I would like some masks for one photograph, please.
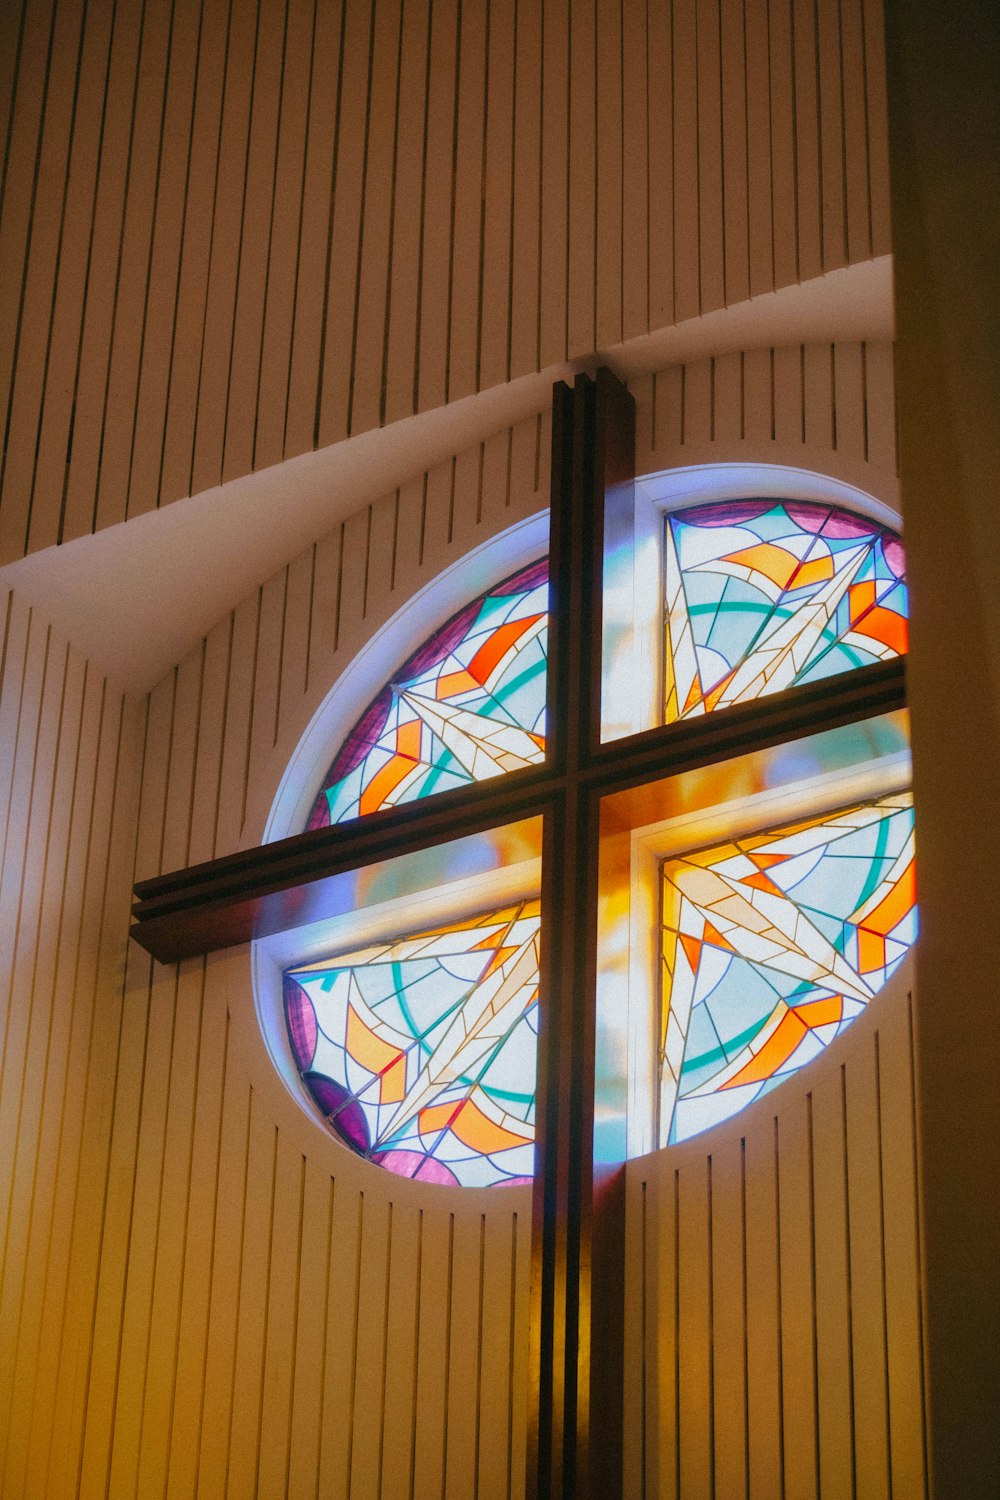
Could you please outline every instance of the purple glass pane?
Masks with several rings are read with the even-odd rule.
[[[458,1185],[458,1179],[445,1164],[423,1153],[404,1149],[395,1149],[385,1152],[373,1153],[371,1159],[383,1167],[399,1175],[448,1186]]]
[[[370,1146],[370,1136],[367,1122],[362,1106],[345,1087],[323,1074],[315,1073],[305,1073],[304,1080],[312,1096],[323,1114],[327,1117],[332,1128],[355,1151],[366,1154]]]
[[[313,1005],[303,988],[286,973],[284,977],[284,1002],[289,1033],[296,1064],[301,1073],[310,1069],[315,1053],[317,1038],[317,1022]]]

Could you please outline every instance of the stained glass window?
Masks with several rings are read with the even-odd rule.
[[[821,1052],[893,972],[914,935],[911,801],[901,793],[665,860],[661,867],[662,985],[651,983],[649,1005],[661,1015],[659,1050],[661,1138],[677,1142],[737,1112]],[[539,910],[532,879],[483,899],[479,911],[436,926],[400,923],[385,941],[359,946],[341,931],[330,957],[284,969],[284,1017],[295,1066],[316,1108],[340,1142],[364,1158],[403,1175],[437,1183],[480,1186],[528,1180],[533,1169]],[[663,722],[687,718],[897,655],[906,649],[907,596],[901,543],[878,523],[848,511],[805,501],[758,499],[689,507],[666,515],[662,529]],[[412,654],[369,704],[336,753],[312,808],[308,828],[325,826],[540,762],[544,759],[548,570],[543,558],[471,601]],[[656,692],[656,652],[644,653],[650,692]],[[654,938],[655,895],[646,932]]]
[[[916,935],[912,798],[904,793],[771,829],[664,862],[662,869],[663,962],[662,1101],[670,1122],[668,1141],[680,1141],[732,1115],[814,1058],[855,1018],[896,969]]]
[[[848,511],[808,502],[760,499],[706,505],[680,511],[668,517],[665,528],[665,722],[688,718],[906,652],[908,604],[900,539],[872,521]]]
[[[544,757],[547,614],[547,561],[543,559],[500,583],[457,613],[404,663],[393,680],[372,700],[335,757],[312,809],[308,828],[322,827],[541,761]]]
[[[530,901],[287,971],[284,980],[285,1014],[295,1060],[311,1096],[338,1138],[355,1152],[399,1174],[437,1183],[483,1186],[527,1180],[532,1174],[538,979],[539,903]]]

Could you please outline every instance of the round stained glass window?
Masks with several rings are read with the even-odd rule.
[[[893,972],[915,937],[911,803],[904,785],[882,795],[818,806],[793,820],[770,817],[748,833],[665,857],[659,865],[658,1098],[660,1140],[678,1141],[730,1116],[817,1056],[846,1027]],[[386,1169],[424,1181],[474,1187],[524,1181],[532,1176],[540,912],[536,893],[396,932],[284,970],[284,1017],[295,1066],[313,1104],[341,1144]],[[687,507],[663,516],[661,637],[648,656],[658,674],[662,723],[689,718],[886,659],[905,651],[907,604],[903,552],[898,536],[863,515],[809,501],[757,499]],[[327,826],[544,760],[548,566],[543,558],[474,599],[409,656],[369,704],[334,756],[310,812],[309,828]]]

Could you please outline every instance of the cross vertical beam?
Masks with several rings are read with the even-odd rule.
[[[754,750],[878,716],[905,705],[905,659],[898,658],[600,744],[601,620],[605,495],[634,475],[632,398],[608,371],[554,389],[547,754],[545,763],[147,880],[137,885],[132,937],[163,964],[321,920],[340,911],[342,874],[528,817],[543,816],[542,1007],[539,1047],[530,1329],[528,1486],[533,1500],[619,1500],[622,1488],[624,1164],[596,1166],[593,1158],[598,820],[601,799]]]
[[[624,387],[605,369],[595,377],[579,376],[572,390],[560,384],[554,394],[550,555],[550,642],[547,743],[562,786],[546,816],[543,848],[541,994],[533,1224],[529,1422],[529,1494],[536,1500],[615,1499],[621,1492],[624,1231],[622,1166],[607,1180],[596,1180],[593,1162],[598,821],[599,798],[584,776],[600,743],[601,597],[605,492],[634,476],[634,403]],[[595,1266],[600,1267],[600,1300],[596,1307],[592,1293]]]

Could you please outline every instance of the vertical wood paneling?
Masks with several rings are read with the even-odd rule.
[[[196,73],[203,37],[208,48],[212,41],[212,17],[203,14],[202,0],[177,0],[172,26],[153,227],[141,330],[142,342],[135,393],[135,421],[128,431],[130,461],[127,488],[127,514],[131,516],[155,507],[159,487],[162,441],[168,396],[190,170],[194,164],[193,139],[196,110]],[[122,498],[114,485],[105,503],[118,504]]]
[[[336,1246],[338,1274],[329,1278],[329,1293],[325,1303],[326,1324],[324,1329],[326,1356],[323,1366],[323,1386],[321,1396],[321,1429],[317,1473],[334,1493],[349,1494],[354,1410],[354,1388],[359,1332],[359,1293],[361,1274],[362,1235],[367,1202],[365,1193],[339,1192],[334,1185],[331,1219],[330,1244]]]
[[[77,3],[63,3],[56,12],[45,97],[46,108],[40,131],[27,256],[21,288],[16,370],[3,463],[3,485],[16,500],[6,521],[15,534],[23,535],[26,547],[39,409],[50,358],[53,299],[63,233],[68,158],[72,140],[76,101],[76,85],[82,40],[83,10]],[[2,262],[13,272],[14,261]]]
[[[427,1216],[420,1225],[417,1297],[417,1323],[415,1339],[415,1372],[416,1386],[413,1399],[413,1430],[412,1469],[414,1494],[441,1494],[443,1488],[444,1410],[447,1394],[442,1372],[446,1369],[448,1332],[447,1323],[440,1313],[447,1300],[447,1283],[450,1269],[452,1225],[450,1216]]]
[[[675,274],[676,254],[673,203],[675,145],[673,79],[674,31],[671,8],[647,4],[645,8],[648,165],[649,321],[651,328],[665,326],[676,320]]]
[[[513,1374],[512,1361],[515,1333],[513,1314],[517,1289],[514,1283],[513,1251],[517,1226],[505,1215],[489,1216],[484,1224],[482,1295],[482,1364],[478,1396],[482,1415],[479,1425],[477,1452],[478,1495],[491,1500],[506,1500],[509,1490],[512,1464],[510,1422],[491,1420],[489,1414],[495,1412],[509,1415]]]
[[[675,1294],[678,1311],[678,1392],[679,1494],[711,1494],[715,1464],[712,1397],[714,1348],[712,1337],[714,1282],[711,1212],[713,1159],[709,1156],[679,1173],[676,1239],[677,1251]]]
[[[286,406],[281,416],[284,456],[305,452],[318,441],[319,402],[322,390],[322,367],[333,207],[337,188],[335,173],[338,143],[338,102],[344,56],[343,6],[317,3],[313,30],[307,139],[304,153],[295,287]],[[267,435],[275,418],[262,395],[258,419],[265,433],[261,462],[266,462],[271,447]]]
[[[817,1384],[821,1397],[819,1408],[819,1467],[821,1492],[853,1495],[856,1484],[854,1435],[856,1416],[851,1315],[851,1266],[849,1256],[849,1205],[847,1197],[846,1162],[845,1080],[842,1072],[829,1072],[812,1092],[811,1147],[814,1199]]]
[[[820,273],[826,263],[822,227],[822,181],[820,155],[820,131],[815,0],[792,0],[793,61],[795,112],[797,127],[794,142],[796,165],[796,196],[798,215],[799,276],[805,279]]]
[[[233,1382],[228,1421],[226,1495],[251,1498],[257,1493],[262,1459],[263,1387],[274,1235],[278,1228],[276,1213],[279,1186],[277,1129],[257,1091],[251,1089],[249,1130],[246,1163],[246,1184],[243,1208],[237,1314],[232,1368]]]
[[[570,0],[568,21],[569,33],[568,65],[569,75],[568,217],[566,230],[568,254],[567,314],[567,350],[595,347],[596,266],[595,261],[597,161],[597,107],[596,86],[597,0]]]
[[[720,21],[720,50],[722,73],[722,126],[723,130],[725,278],[727,300],[734,303],[745,299],[750,295],[749,264],[747,250],[749,226],[748,212],[747,143],[747,125],[744,6],[742,0],[721,0]]]
[[[452,225],[449,300],[449,343],[445,398],[450,401],[473,388],[478,357],[481,322],[481,285],[480,278],[484,193],[485,115],[488,81],[487,6],[461,6],[458,33],[457,89],[451,213]]]
[[[512,379],[540,367],[539,329],[540,303],[542,120],[542,7],[531,3],[516,5],[516,28],[512,178],[510,375]]]
[[[596,9],[596,158],[595,300],[596,304],[595,345],[599,350],[618,343],[623,339],[623,172],[624,168],[623,69],[623,0],[606,1]]]
[[[465,551],[541,505],[547,423],[531,417],[366,508],[267,581],[129,713],[129,765],[121,764],[120,707],[80,660],[14,600],[4,615],[0,729],[8,752],[2,918],[10,927],[12,966],[6,971],[7,1068],[0,1082],[0,1116],[13,1150],[0,1156],[0,1186],[10,1225],[0,1284],[3,1413],[0,1454],[10,1493],[102,1493],[410,1495],[431,1491],[504,1498],[524,1492],[528,1222],[522,1193],[491,1208],[392,1202],[392,1179],[333,1181],[273,1116],[231,1023],[224,957],[164,969],[131,950],[123,966],[125,898],[133,877],[238,846],[250,797],[273,757],[276,740],[399,604]],[[70,888],[81,882],[105,950],[97,973],[88,981]],[[66,1090],[68,1122],[85,1116],[80,1158],[68,1153],[62,1118],[42,1109],[53,1087]],[[69,1036],[57,1029],[56,996],[79,989]],[[140,797],[130,777],[142,761]]]
[[[191,1455],[191,1465],[197,1477],[197,1494],[224,1495],[229,1460],[231,1409],[236,1374],[235,1349],[240,1290],[243,1241],[242,1237],[247,1187],[251,1093],[235,1060],[232,1033],[227,1029],[227,1051],[212,1248],[213,1255],[209,1282],[210,1308],[203,1350],[203,1386],[197,1424],[190,1436],[197,1441],[197,1453]],[[181,1443],[189,1439],[179,1433]]]
[[[329,1267],[332,1248],[330,1237],[334,1191],[333,1180],[314,1160],[306,1158],[303,1167],[302,1223],[299,1254],[295,1343],[295,1370],[291,1403],[287,1492],[294,1497],[316,1494],[318,1486],[327,1320],[326,1314],[329,1292]]]
[[[843,262],[847,246],[847,208],[845,196],[846,155],[844,145],[845,128],[842,59],[841,9],[840,0],[816,0],[817,54],[817,78],[819,102],[819,135],[821,202],[821,237],[824,264]]]
[[[863,0],[840,0],[840,48],[842,75],[843,123],[842,139],[845,175],[845,213],[848,261],[862,260],[872,253],[872,208],[869,177],[869,152],[864,44],[862,14]]]
[[[650,1487],[653,1494],[661,1493],[671,1500],[681,1500],[681,1423],[679,1292],[679,1220],[680,1170],[662,1173],[648,1210],[647,1222],[652,1233],[646,1259],[648,1277],[652,1271],[647,1307],[653,1321],[647,1335],[655,1377],[651,1385],[652,1409],[646,1422],[646,1435],[653,1434],[653,1482]]]
[[[2,944],[3,1050],[0,1096],[4,1148],[0,1156],[0,1195],[6,1224],[0,1274],[0,1459],[3,1493],[53,1493],[46,1476],[56,1410],[63,1434],[72,1434],[72,1412],[57,1400],[60,1383],[72,1409],[77,1391],[60,1378],[88,1357],[93,1315],[93,1271],[101,1235],[101,1198],[79,1195],[81,1180],[106,1174],[107,1135],[93,1126],[108,1106],[107,1073],[114,1060],[113,1037],[120,1000],[127,871],[135,821],[133,794],[142,725],[133,714],[123,737],[121,700],[38,618],[5,595],[0,725],[3,729],[9,796],[3,798]],[[76,1342],[81,1320],[88,1330],[85,1342]],[[69,1459],[75,1479],[78,1445]]]
[[[262,9],[250,0],[235,0],[230,11],[221,120],[218,129],[218,150],[210,245],[207,255],[208,275],[197,384],[190,485],[192,493],[219,483],[222,477],[234,334],[234,316],[240,287],[240,256],[248,169],[254,81]],[[248,248],[252,259],[253,243]]]
[[[887,1349],[890,1458],[893,1493],[924,1496],[928,1493],[927,1434],[921,1418],[925,1402],[924,1341],[921,1294],[923,1263],[917,1207],[918,1198],[913,1021],[913,997],[904,1011],[902,1007],[880,1031],[876,1044],[876,1075],[883,1216],[882,1268],[885,1278],[885,1320]]]
[[[315,61],[314,50],[320,21],[315,0],[289,0],[284,41],[284,63],[280,85],[280,106],[273,197],[270,204],[268,252],[259,365],[253,432],[252,468],[264,468],[283,459],[290,366],[297,287],[296,275],[305,200],[304,177]]]
[[[413,206],[420,203],[426,156],[425,129],[432,83],[428,69],[428,8],[418,0],[404,0],[400,48],[399,103],[396,124],[394,182],[391,230],[391,267],[386,317],[384,406],[379,419],[387,424],[410,414],[413,410],[420,303],[420,264],[425,205],[415,212]]]
[[[23,1237],[10,1234],[3,1280],[3,1311],[0,1322],[10,1339],[16,1327],[16,1351],[10,1363],[10,1349],[4,1349],[4,1377],[13,1387],[13,1401],[3,1415],[6,1458],[1,1485],[15,1494],[27,1475],[31,1449],[28,1439],[35,1413],[49,1408],[59,1329],[52,1316],[67,1271],[66,1168],[72,1152],[61,1151],[64,1121],[72,1128],[78,1118],[79,1088],[72,1066],[90,1019],[87,990],[87,950],[103,896],[103,880],[94,880],[94,866],[108,851],[108,757],[102,727],[105,692],[97,673],[87,673],[82,701],[73,777],[72,810],[67,826],[64,901],[54,942],[46,920],[39,929],[51,946],[53,968],[51,986],[38,992],[48,1006],[48,1033],[42,1079],[32,1079],[25,1061],[25,1085],[40,1113],[36,1135],[30,1127],[18,1135],[19,1156],[26,1167],[30,1162],[31,1200]],[[21,1287],[15,1272],[22,1246],[25,1253]],[[34,1476],[26,1490],[40,1490],[41,1481]],[[51,1107],[52,1098],[60,1098],[60,1108]],[[72,732],[72,719],[62,723]]]
[[[772,166],[771,147],[772,133],[769,55],[769,32],[763,18],[747,9],[745,23],[747,142],[748,247],[750,292],[753,297],[767,290],[773,285],[774,226],[772,199]]]
[[[7,1433],[5,1492],[331,1493],[379,1495],[407,1494],[518,1495],[523,1489],[527,1219],[501,1206],[487,1214],[390,1202],[389,1191],[336,1181],[277,1127],[230,1028],[225,958],[162,971],[135,954],[123,967],[124,912],[131,878],[237,848],[252,795],[289,725],[303,725],[324,689],[400,602],[479,542],[543,503],[548,420],[532,418],[447,461],[358,513],[264,584],[161,683],[147,704],[123,706],[16,601],[5,616],[0,735],[10,749],[2,917],[15,943],[14,995],[27,974],[28,1009],[12,1007],[0,1111],[18,1139],[0,1180],[13,1208],[4,1284],[0,1379],[17,1390]],[[643,1165],[645,1192],[629,1205],[641,1285],[630,1272],[630,1341],[641,1416],[630,1423],[630,1473],[644,1473],[649,1494],[696,1492],[814,1495],[818,1452],[824,1481],[875,1495],[923,1482],[923,1424],[909,1027],[880,1019],[863,1058],[800,1099],[705,1154],[687,1147]],[[641,446],[651,468],[710,454],[824,455],[890,480],[894,460],[886,348],[840,345],[721,356],[637,382]],[[64,1099],[58,1130],[29,1093],[38,1079]],[[68,1039],[51,1030],[62,993],[74,996]],[[816,1428],[816,1369],[834,1402]],[[145,735],[141,800],[134,780]],[[391,278],[396,244],[378,263]],[[68,899],[85,869],[79,905]],[[404,85],[419,96],[419,69]],[[56,948],[38,949],[55,926]]]
[[[780,1325],[782,1378],[781,1395],[784,1485],[788,1500],[817,1500],[819,1489],[816,1366],[816,1322],[813,1207],[813,1178],[811,1165],[809,1123],[811,1103],[807,1096],[791,1100],[779,1123],[779,1190],[778,1209],[779,1251],[781,1258]]]
[[[886,1494],[889,1484],[889,1438],[884,1266],[884,1236],[880,1152],[871,1148],[879,1139],[878,1100],[874,1037],[857,1055],[845,1079],[847,1185],[849,1204],[849,1242],[855,1434],[854,1446],[857,1495],[865,1499]]]
[[[342,6],[303,0],[235,0],[231,8],[188,0],[122,0],[114,7],[30,0],[9,61],[9,152],[0,220],[0,252],[9,271],[0,298],[0,391],[6,424],[0,498],[0,561],[83,534],[259,468],[524,374],[888,250],[884,53],[879,0],[775,0],[764,23],[730,0],[674,0],[673,6],[528,0],[483,7],[442,0],[373,0]]]
[[[165,132],[165,93],[172,40],[171,15],[161,6],[150,6],[144,13],[131,130],[128,179],[115,285],[110,354],[99,434],[100,445],[93,472],[97,487],[94,529],[125,519],[146,301]]]
[[[0,307],[0,396],[6,409],[14,379],[21,332],[22,293],[26,277],[38,160],[41,148],[55,4],[25,6],[15,52],[7,55],[14,70],[14,94],[7,97],[6,143],[3,205],[0,214],[0,259],[9,270]]]
[[[150,435],[148,456],[137,449],[134,458],[137,479],[129,502],[137,507],[155,506],[162,495],[190,493],[193,487],[193,454],[201,388],[200,373],[213,245],[213,222],[221,157],[221,128],[229,40],[234,20],[239,25],[239,10],[207,5],[203,9],[192,115],[191,146],[185,183],[184,216],[180,264],[173,302],[173,319],[165,410],[159,413]],[[141,489],[139,474],[147,463],[150,471]]]
[[[779,1298],[781,1265],[779,1259],[777,1165],[775,1131],[750,1133],[745,1142],[745,1241],[747,1373],[747,1416],[749,1491],[754,1500],[764,1500],[776,1491],[775,1478],[781,1474],[781,1388]]]
[[[423,1212],[415,1208],[398,1206],[394,1211],[392,1263],[386,1289],[384,1406],[379,1444],[378,1494],[405,1494],[410,1492],[414,1448],[415,1382],[417,1363],[418,1306]],[[397,1413],[395,1422],[386,1425],[385,1412]]]
[[[649,226],[649,178],[647,20],[644,0],[622,0],[621,64],[622,68],[622,338],[628,340],[649,327],[649,263],[652,250],[649,232],[632,233],[626,226]]]
[[[85,998],[93,997],[88,1030],[80,1056],[86,1056],[86,1075],[74,1074],[73,1083],[82,1096],[79,1116],[67,1128],[80,1149],[68,1152],[66,1190],[71,1216],[64,1301],[57,1280],[52,1327],[57,1353],[51,1386],[34,1408],[28,1473],[35,1473],[41,1493],[72,1493],[80,1482],[102,1258],[113,1199],[111,1149],[125,1005],[123,935],[134,865],[142,745],[147,725],[146,704],[125,704],[113,736],[113,799],[107,862],[103,870],[103,901],[97,927],[89,933],[87,961],[77,981]]]
[[[479,291],[477,388],[485,388],[504,383],[509,378],[512,282],[511,252],[512,248],[515,31],[516,9],[515,5],[489,5],[487,104],[483,152],[484,180],[482,265]]]
[[[683,0],[670,9],[671,51],[671,86],[667,96],[672,112],[671,176],[673,195],[671,234],[673,249],[673,318],[678,323],[698,315],[700,301],[699,280],[698,122],[696,10],[694,0]]]
[[[775,286],[793,283],[799,276],[798,222],[796,195],[796,122],[794,92],[794,60],[792,46],[792,0],[772,0],[768,7],[771,127],[770,131],[773,241],[773,273]]]
[[[53,1166],[51,1133],[44,1129],[43,1112],[53,1041],[58,1058],[66,1040],[57,1019],[55,988],[60,939],[72,939],[72,926],[64,932],[60,917],[71,854],[86,855],[86,839],[80,836],[81,810],[74,797],[78,753],[83,752],[82,776],[88,775],[86,748],[82,744],[85,663],[76,656],[68,661],[59,691],[59,721],[54,740],[50,806],[46,807],[43,776],[37,824],[48,828],[40,888],[33,893],[27,880],[23,886],[4,1040],[4,1064],[0,1078],[0,1128],[4,1145],[0,1157],[0,1206],[6,1226],[0,1272],[0,1318],[10,1340],[0,1356],[0,1369],[16,1368],[23,1332],[30,1338],[34,1331],[30,1321],[25,1328],[26,1293],[38,1276],[29,1258],[33,1215],[37,1209],[40,1229]],[[29,840],[24,862],[25,874],[38,860]],[[52,942],[39,941],[46,932],[55,935]],[[0,1421],[5,1431],[8,1410]]]
[[[720,0],[696,0],[697,63],[697,107],[698,155],[697,178],[699,225],[699,308],[725,306],[729,300],[725,280],[724,184],[722,118],[721,25]]]
[[[255,420],[261,367],[274,208],[282,206],[280,198],[276,204],[278,134],[288,31],[287,3],[261,5],[257,23],[245,178],[239,236],[237,283],[224,412],[221,476],[223,481],[250,472],[254,466]],[[291,60],[287,85],[289,92],[302,89]],[[272,305],[268,311],[280,331],[280,311]]]
[[[886,73],[884,13],[881,0],[862,0],[861,20],[866,88],[866,115],[868,171],[873,256],[889,253],[891,249],[889,191],[888,113],[886,86]]]
[[[746,1259],[745,1232],[745,1155],[742,1143],[734,1140],[712,1154],[711,1255],[712,1279],[712,1411],[713,1475],[717,1495],[745,1495],[747,1488],[748,1405],[746,1353],[749,1334],[745,1304],[747,1296],[744,1274]]]
[[[862,371],[864,384],[868,460],[875,466],[885,471],[896,471],[896,421],[894,391],[892,375],[892,346],[880,343],[866,343],[863,347]]]
[[[825,1059],[737,1122],[630,1164],[626,1363],[636,1397],[646,1388],[647,1416],[627,1424],[626,1473],[643,1474],[649,1496],[710,1495],[814,1500],[819,1494],[878,1497],[925,1494],[924,1431],[910,998],[906,984],[895,982]]]
[[[291,1418],[297,1369],[297,1340],[305,1176],[305,1158],[295,1144],[279,1131],[276,1145],[275,1188],[271,1218],[264,1354],[260,1396],[259,1455],[252,1494],[284,1494],[288,1493],[291,1456]]]
[[[384,414],[385,342],[392,313],[389,278],[393,227],[393,196],[398,160],[398,113],[400,102],[400,41],[402,21],[402,0],[381,0],[375,5],[360,238],[361,261],[350,360],[350,397],[348,432],[367,431],[379,425]]]
[[[456,1215],[451,1243],[447,1364],[444,1493],[448,1500],[456,1500],[470,1489],[475,1493],[478,1482],[478,1423],[463,1421],[463,1409],[471,1397],[478,1411],[484,1353],[482,1342],[482,1306],[484,1263],[485,1221],[478,1216]]]
[[[145,25],[144,7],[136,0],[115,8],[101,131],[100,165],[96,175],[93,214],[89,229],[85,299],[79,331],[71,445],[66,455],[65,495],[59,483],[59,503],[63,509],[63,536],[74,537],[94,529],[110,362],[112,356],[116,303],[121,277],[129,169],[134,138],[134,118],[138,100],[139,68]]]
[[[190,1149],[187,1160],[188,1188],[177,1312],[176,1363],[164,1359],[164,1373],[157,1378],[169,1383],[170,1403],[166,1450],[168,1494],[193,1497],[198,1485],[199,1439],[203,1410],[209,1316],[213,1283],[216,1200],[222,1178],[220,1174],[224,1111],[228,1107],[226,1083],[228,1020],[223,996],[217,981],[218,966],[210,963],[206,966],[195,1072]],[[143,1452],[143,1461],[157,1463],[155,1446],[147,1457]]]
[[[766,349],[751,349],[743,357],[743,429],[746,440],[757,445],[766,444],[773,440],[774,393],[771,378],[771,351]],[[829,405],[832,413],[832,397]]]
[[[457,126],[459,27],[459,0],[435,0],[431,12],[429,71],[432,82],[427,99],[427,142],[423,181],[422,224],[422,257],[420,267],[419,356],[415,373],[415,406],[423,411],[440,405],[447,399],[448,374],[449,318],[452,275],[452,241],[454,190],[453,172],[439,170],[439,163],[452,160]]]

